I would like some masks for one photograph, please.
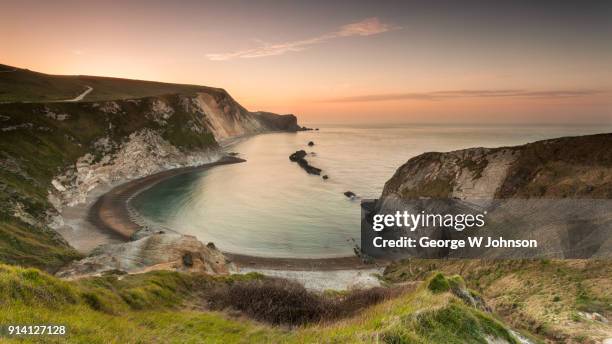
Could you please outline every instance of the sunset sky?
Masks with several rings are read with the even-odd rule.
[[[515,1],[511,2],[475,1],[400,1],[217,1],[2,1],[0,12],[0,63],[55,74],[88,74],[207,85],[225,88],[248,109],[296,114],[306,122],[463,122],[612,123],[612,1]]]

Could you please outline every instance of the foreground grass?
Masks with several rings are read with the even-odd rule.
[[[208,289],[261,280],[263,276],[255,274],[218,277],[170,272],[153,272],[141,275],[100,277],[74,281],[63,281],[37,270],[0,265],[0,323],[4,327],[10,324],[59,324],[68,326],[68,334],[64,337],[4,337],[1,342],[89,343],[363,343],[487,343],[487,338],[497,338],[507,343],[516,343],[504,326],[490,315],[465,304],[450,292],[430,287],[426,283],[414,290],[404,292],[394,298],[364,309],[353,316],[335,321],[323,321],[297,326],[275,326],[254,321],[244,315],[227,309],[233,313],[210,311],[201,302],[201,297]]]
[[[511,325],[539,335],[548,341],[558,343],[600,343],[603,339],[612,337],[612,326],[601,321],[595,321],[583,315],[597,313],[609,319],[612,317],[612,260],[513,260],[493,261],[471,260],[428,260],[414,259],[396,263],[388,267],[384,275],[388,282],[402,282],[422,279],[432,271],[442,271],[446,274],[459,274],[464,277],[469,287],[481,293],[489,305]]]

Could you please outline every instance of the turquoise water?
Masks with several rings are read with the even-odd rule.
[[[351,255],[354,243],[359,241],[360,210],[358,201],[349,200],[342,193],[349,190],[364,198],[375,198],[379,196],[385,183],[401,165],[410,158],[427,151],[448,151],[478,146],[491,147],[520,144],[547,138],[612,131],[610,127],[588,127],[428,126],[329,126],[320,126],[321,130],[295,133],[276,133],[264,134],[238,141],[226,149],[240,153],[247,163],[219,166],[208,170],[175,177],[158,184],[137,196],[131,203],[149,222],[171,228],[182,233],[194,235],[204,242],[213,242],[224,251],[256,256],[309,258],[334,257]],[[331,178],[326,181],[308,174],[288,159],[289,155],[299,149],[317,153],[306,158]],[[308,147],[307,141],[314,141],[316,146]]]

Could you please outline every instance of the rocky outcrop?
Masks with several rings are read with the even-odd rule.
[[[129,135],[129,137],[115,149],[116,143],[111,142],[107,136],[100,139],[94,143],[95,150],[80,157],[74,165],[69,167],[61,174],[55,177],[51,182],[53,187],[49,193],[49,199],[56,209],[60,210],[65,206],[72,206],[84,202],[91,190],[102,184],[110,185],[115,183],[145,176],[164,170],[181,167],[194,166],[218,160],[222,155],[213,149],[190,152],[183,152],[162,137],[159,132],[149,129],[143,129]],[[103,156],[97,159],[95,154]]]
[[[300,150],[290,155],[289,159],[293,162],[297,162],[300,167],[305,170],[308,174],[319,175],[321,175],[320,174],[322,170],[313,166],[312,167],[304,157],[308,155],[307,154],[304,150]]]
[[[197,271],[213,274],[226,274],[235,270],[233,264],[226,259],[223,254],[212,245],[204,245],[193,236],[171,233],[167,234],[154,234],[131,242],[101,246],[92,252],[88,257],[71,263],[56,273],[57,277],[72,278],[100,275],[106,272],[112,272],[121,271],[127,273],[138,273],[155,270]]]
[[[58,245],[38,233],[62,227],[65,222],[58,214],[64,207],[83,203],[97,186],[109,186],[169,169],[199,165],[215,161],[220,158],[219,142],[239,136],[272,131],[300,131],[295,115],[279,115],[263,112],[250,112],[237,103],[225,90],[207,87],[171,85],[177,92],[134,99],[101,100],[94,102],[0,103],[0,145],[9,148],[0,152],[0,199],[10,206],[0,210],[1,218],[10,218],[29,233],[34,233],[31,223],[41,224],[36,235],[25,234],[13,230],[13,223],[3,228],[4,221],[0,219],[0,230],[11,231],[10,244],[4,245],[1,238],[0,249],[0,254],[7,261],[17,261],[23,257],[49,256],[53,250],[45,245]],[[97,97],[95,88],[90,99],[105,98]],[[60,243],[61,249],[70,249],[65,243]],[[39,253],[39,248],[50,252]]]
[[[301,159],[304,159],[307,155],[306,151],[302,150],[300,150],[293,153],[289,156],[289,160],[293,162],[296,162]]]
[[[487,246],[488,242],[476,248],[449,250],[445,248],[404,250],[402,254],[424,257],[487,258],[612,258],[612,216],[608,210],[612,204],[612,134],[595,135],[544,140],[514,147],[488,148],[474,148],[443,153],[426,153],[413,158],[400,167],[385,185],[380,199],[372,208],[374,212],[390,214],[401,211],[443,214],[485,214],[484,226],[466,231],[449,229],[432,231],[429,237],[435,239],[466,239],[470,236],[519,241],[524,245],[529,241],[531,246],[520,246],[500,240],[498,244]],[[389,231],[389,240],[399,236],[419,238],[419,232],[400,231]]]
[[[194,97],[185,97],[181,99],[181,104],[185,111],[192,111],[201,114],[205,117],[205,122],[217,141],[244,135],[270,131],[297,131],[301,130],[294,115],[280,115],[264,112],[249,112],[239,104],[225,91],[219,91],[221,92],[199,93]]]
[[[357,197],[357,195],[353,192],[351,191],[347,191],[343,193],[345,196],[352,199]]]
[[[78,158],[75,164],[68,167],[53,179],[50,199],[56,208],[84,202],[88,192],[100,184],[109,184],[119,181],[137,178],[167,169],[198,165],[213,161],[221,157],[216,151],[216,142],[239,136],[270,131],[295,131],[300,130],[295,116],[258,112],[249,112],[232,99],[224,90],[214,92],[120,101],[113,101],[89,104],[77,104],[84,107],[90,107],[108,116],[129,116],[135,112],[143,115],[151,123],[132,132],[126,137],[117,139],[110,133],[95,140],[87,153]],[[210,133],[215,138],[207,144],[194,147],[183,145],[182,139],[193,137],[190,141],[205,137]],[[183,137],[171,139],[176,126],[182,126]],[[45,107],[43,112],[55,114],[51,109]],[[109,126],[112,132],[112,121]],[[61,119],[66,120],[68,114]]]
[[[423,197],[468,199],[483,198],[510,198],[514,197],[527,198],[612,198],[612,134],[595,135],[554,139],[535,142],[521,146],[496,148],[475,148],[443,153],[432,152],[423,154],[411,159],[399,168],[383,189],[382,198],[393,196],[401,198],[414,198]]]

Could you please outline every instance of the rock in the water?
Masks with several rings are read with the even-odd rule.
[[[215,248],[203,244],[193,236],[177,234],[154,234],[138,240],[125,243],[105,245],[94,250],[91,255],[79,261],[73,262],[59,271],[56,276],[71,278],[98,275],[113,270],[119,270],[131,273],[137,273],[155,270],[199,271],[214,274],[226,274],[234,269],[233,265],[227,261],[223,254]]]
[[[299,150],[289,156],[290,161],[296,162],[301,159],[305,158],[307,155],[306,151],[302,150]]]
[[[303,158],[308,155],[307,154],[304,150],[300,150],[290,155],[289,159],[294,162],[297,162],[299,166],[307,172],[307,173],[316,175],[320,175],[320,174],[322,170],[312,166]]]
[[[309,141],[308,144],[308,146],[314,146],[314,142],[313,141]]]
[[[349,198],[355,198],[356,196],[356,194],[351,191],[348,191],[344,192],[344,195]]]
[[[323,174],[322,179],[326,180],[329,179],[328,175],[324,175]]]
[[[297,161],[298,165],[304,169],[307,173],[316,175],[320,175],[320,174],[322,170],[318,168],[311,166],[304,158],[301,159]]]

